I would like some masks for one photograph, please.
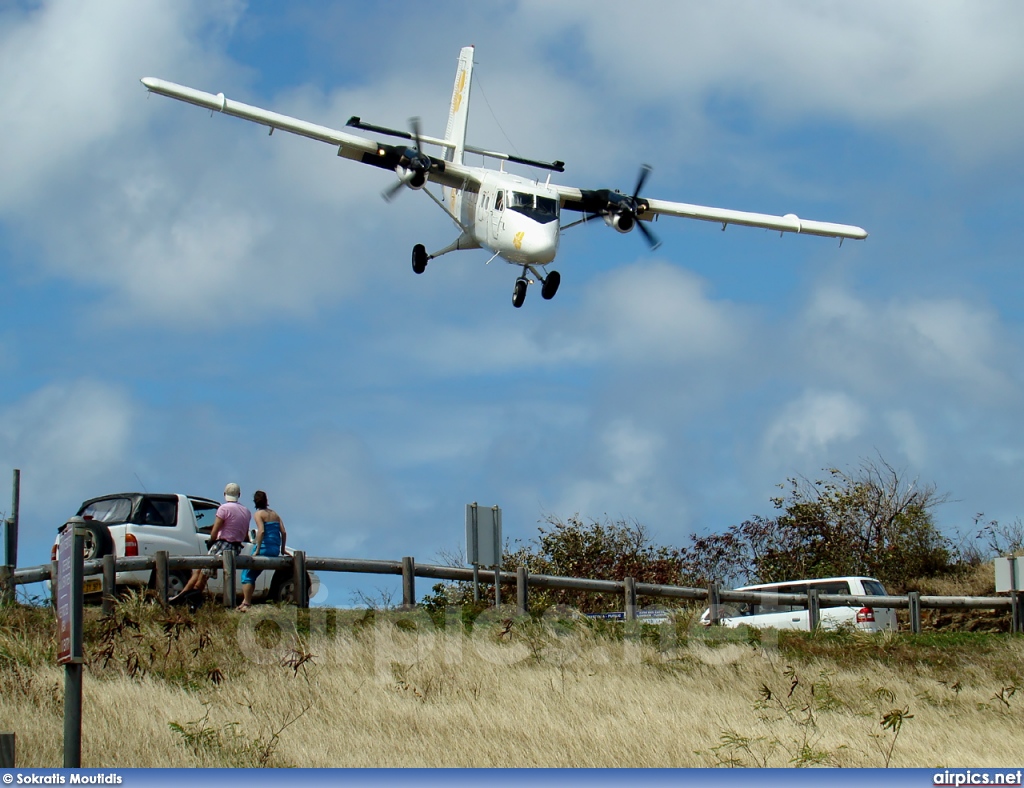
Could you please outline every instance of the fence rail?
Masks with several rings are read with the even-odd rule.
[[[161,551],[152,556],[93,559],[84,563],[85,576],[102,574],[104,603],[113,598],[115,572],[153,570],[156,574],[155,588],[161,602],[167,601],[167,577],[170,570],[205,568],[225,568],[225,605],[234,606],[236,571],[247,568],[292,571],[293,576],[303,576],[306,571],[382,574],[402,576],[403,606],[415,605],[415,578],[469,582],[515,586],[517,606],[522,614],[528,612],[528,588],[536,588],[619,594],[623,599],[626,620],[636,620],[637,597],[707,602],[711,620],[719,620],[718,609],[723,602],[761,603],[767,600],[776,604],[801,605],[810,611],[810,628],[816,628],[821,606],[861,606],[909,610],[912,631],[920,633],[922,609],[976,609],[1009,610],[1011,617],[1011,632],[1024,632],[1024,592],[1014,592],[1006,597],[932,596],[911,592],[906,596],[866,596],[822,594],[815,590],[802,594],[727,590],[716,587],[702,588],[640,583],[629,577],[618,581],[531,574],[522,566],[515,572],[420,564],[409,556],[397,561],[319,557],[308,557],[298,550],[291,556],[272,557],[226,554],[222,556],[171,556]],[[57,575],[55,561],[50,564],[0,572],[0,591],[13,598],[13,586],[46,581]],[[296,583],[296,605],[308,606],[305,583]]]

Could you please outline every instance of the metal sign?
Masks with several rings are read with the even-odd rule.
[[[83,540],[81,535],[76,536],[76,522],[85,522],[77,517],[67,522],[60,532],[57,565],[57,608],[59,645],[58,652],[58,664],[80,663],[84,661],[82,640],[83,584],[84,567],[83,562]]]
[[[999,557],[995,559],[995,583],[997,592],[1019,591],[1024,590],[1024,556],[1018,557]]]
[[[482,507],[474,502],[466,505],[467,562],[474,566],[491,567],[500,566],[502,547],[501,514],[500,506]]]

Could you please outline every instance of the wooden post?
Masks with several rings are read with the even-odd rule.
[[[813,632],[819,627],[820,621],[820,605],[818,597],[820,593],[818,589],[809,588],[807,594],[807,605],[809,616],[809,631]]]
[[[306,581],[306,564],[304,551],[294,551],[293,556],[294,602],[297,607],[305,609],[309,607],[308,588]]]
[[[14,468],[12,484],[12,502],[11,513],[7,521],[5,553],[6,564],[13,568],[17,568],[18,535],[20,512],[20,470]]]
[[[225,607],[232,610],[236,605],[236,554],[231,550],[225,550],[222,554],[222,558],[224,574],[223,583],[223,602]]]
[[[636,621],[637,597],[634,577],[626,577],[624,580],[624,613],[626,621]]]
[[[0,564],[0,605],[11,604],[15,601],[15,589],[13,579],[13,567]]]
[[[169,588],[168,550],[160,550],[155,553],[154,580],[154,585],[158,601],[161,606],[167,606],[168,602]]]
[[[101,609],[104,616],[110,615],[113,611],[115,599],[116,589],[115,557],[113,553],[105,555],[102,559],[102,605]]]
[[[720,624],[721,618],[719,587],[718,583],[713,582],[709,584],[708,595],[709,612],[708,614],[709,620],[712,625],[716,625]]]
[[[16,744],[16,733],[0,733],[0,768],[15,768]]]
[[[519,616],[526,616],[529,614],[528,593],[528,568],[520,565],[517,569],[517,607]]]
[[[50,562],[51,604],[56,608],[57,598],[58,568],[58,562],[54,560]]]
[[[921,630],[921,617],[920,592],[912,591],[908,593],[908,607],[911,629],[912,634],[920,634]]]
[[[413,609],[416,603],[415,596],[415,562],[413,557],[407,556],[402,558],[402,578],[403,608],[409,610]]]

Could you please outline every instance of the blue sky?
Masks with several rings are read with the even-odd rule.
[[[1015,3],[649,2],[636,14],[581,1],[409,4],[117,1],[89,6],[56,0],[0,7],[0,289],[0,472],[22,469],[21,566],[47,561],[55,530],[87,496],[138,488],[218,497],[226,481],[266,490],[289,527],[290,543],[314,555],[439,561],[463,547],[465,503],[501,504],[506,538],[529,541],[546,515],[638,519],[665,545],[771,512],[770,498],[784,479],[877,457],[952,496],[936,515],[947,533],[968,532],[976,512],[1005,521],[1019,517],[1022,466],[1021,177],[1024,172],[1024,9]],[[632,188],[640,163],[655,167],[645,191],[651,197],[860,225],[871,233],[865,242],[846,242],[668,219],[657,222],[660,250],[599,225],[567,230],[556,263],[563,285],[550,303],[533,292],[519,311],[509,303],[516,270],[473,251],[441,257],[419,278],[409,268],[411,245],[439,248],[452,240],[451,224],[423,194],[403,193],[390,206],[379,198],[392,176],[336,157],[330,147],[147,94],[138,79],[152,75],[337,128],[351,115],[395,128],[420,115],[426,134],[442,136],[459,48],[476,44],[470,143],[567,164],[557,181],[587,188]],[[339,605],[398,589],[386,578],[330,577],[322,603]]]

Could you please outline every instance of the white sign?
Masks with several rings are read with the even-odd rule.
[[[997,592],[1024,591],[1024,557],[1000,557],[995,559],[995,583]]]

